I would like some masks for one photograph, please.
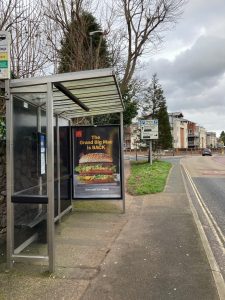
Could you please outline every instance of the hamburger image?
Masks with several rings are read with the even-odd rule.
[[[115,182],[115,177],[116,167],[113,163],[112,157],[107,154],[103,153],[90,153],[82,156],[79,161],[79,165],[75,168],[75,171],[79,173],[78,180],[83,183],[90,184],[111,183]]]

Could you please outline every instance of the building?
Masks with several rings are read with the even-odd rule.
[[[217,148],[217,140],[216,133],[214,132],[207,132],[206,135],[206,147],[211,148]]]
[[[169,113],[169,120],[171,129],[171,133],[173,138],[173,148],[176,149],[181,149],[188,148],[188,122],[187,120],[183,118],[183,114],[180,112],[175,112],[173,113]]]
[[[124,126],[124,147],[125,151],[126,149],[130,149],[131,147],[131,126]]]
[[[204,127],[200,126],[195,123],[191,121],[188,121],[188,148],[193,149],[199,149],[206,148],[206,131]]]
[[[139,125],[138,123],[134,123],[129,126],[124,127],[124,148],[127,149],[132,150],[139,149],[140,145],[140,130]]]
[[[197,124],[191,121],[188,121],[188,148],[193,149],[198,149],[199,147],[199,134]]]
[[[139,124],[137,123],[135,123],[131,125],[131,139],[130,137],[131,144],[130,146],[131,150],[139,149],[140,141],[140,131]]]
[[[205,148],[206,148],[206,132],[205,128],[201,126],[197,126],[197,127],[199,134],[199,147],[200,149]]]

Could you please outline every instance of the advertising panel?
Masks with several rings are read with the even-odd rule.
[[[73,176],[74,190],[74,199],[122,199],[121,177],[120,146],[120,127],[116,125],[108,126],[79,126],[73,127],[74,157],[74,166],[73,168],[74,172]]]

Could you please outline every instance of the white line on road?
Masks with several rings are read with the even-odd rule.
[[[213,253],[207,237],[200,220],[191,198],[187,185],[184,174],[184,171],[192,187],[196,197],[206,217],[213,232],[218,240],[218,241],[221,247],[222,244],[222,249],[224,253],[224,248],[222,243],[209,217],[206,212],[206,211],[199,198],[199,193],[186,168],[181,164],[182,167],[181,170],[183,180],[187,196],[188,197],[191,210],[197,227],[207,256],[216,285],[220,300],[224,300],[225,298],[225,285],[224,280],[217,263],[215,257]]]
[[[219,243],[224,254],[225,254],[224,243],[225,243],[225,239],[224,235],[221,230],[216,221],[212,215],[210,211],[206,205],[199,192],[190,175],[187,169],[183,166],[185,172],[193,189],[194,192],[199,204],[201,207],[207,219],[207,220],[211,226],[211,228],[213,231],[217,239],[218,243]]]

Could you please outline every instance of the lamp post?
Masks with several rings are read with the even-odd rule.
[[[93,65],[93,38],[92,40],[93,35],[98,34],[102,35],[101,36],[101,38],[99,42],[98,48],[98,52],[96,56],[96,61],[98,61],[99,51],[102,39],[102,36],[106,34],[105,31],[98,30],[90,32],[89,31],[90,41],[90,59],[91,69],[96,68],[97,68],[97,62],[94,68]]]

